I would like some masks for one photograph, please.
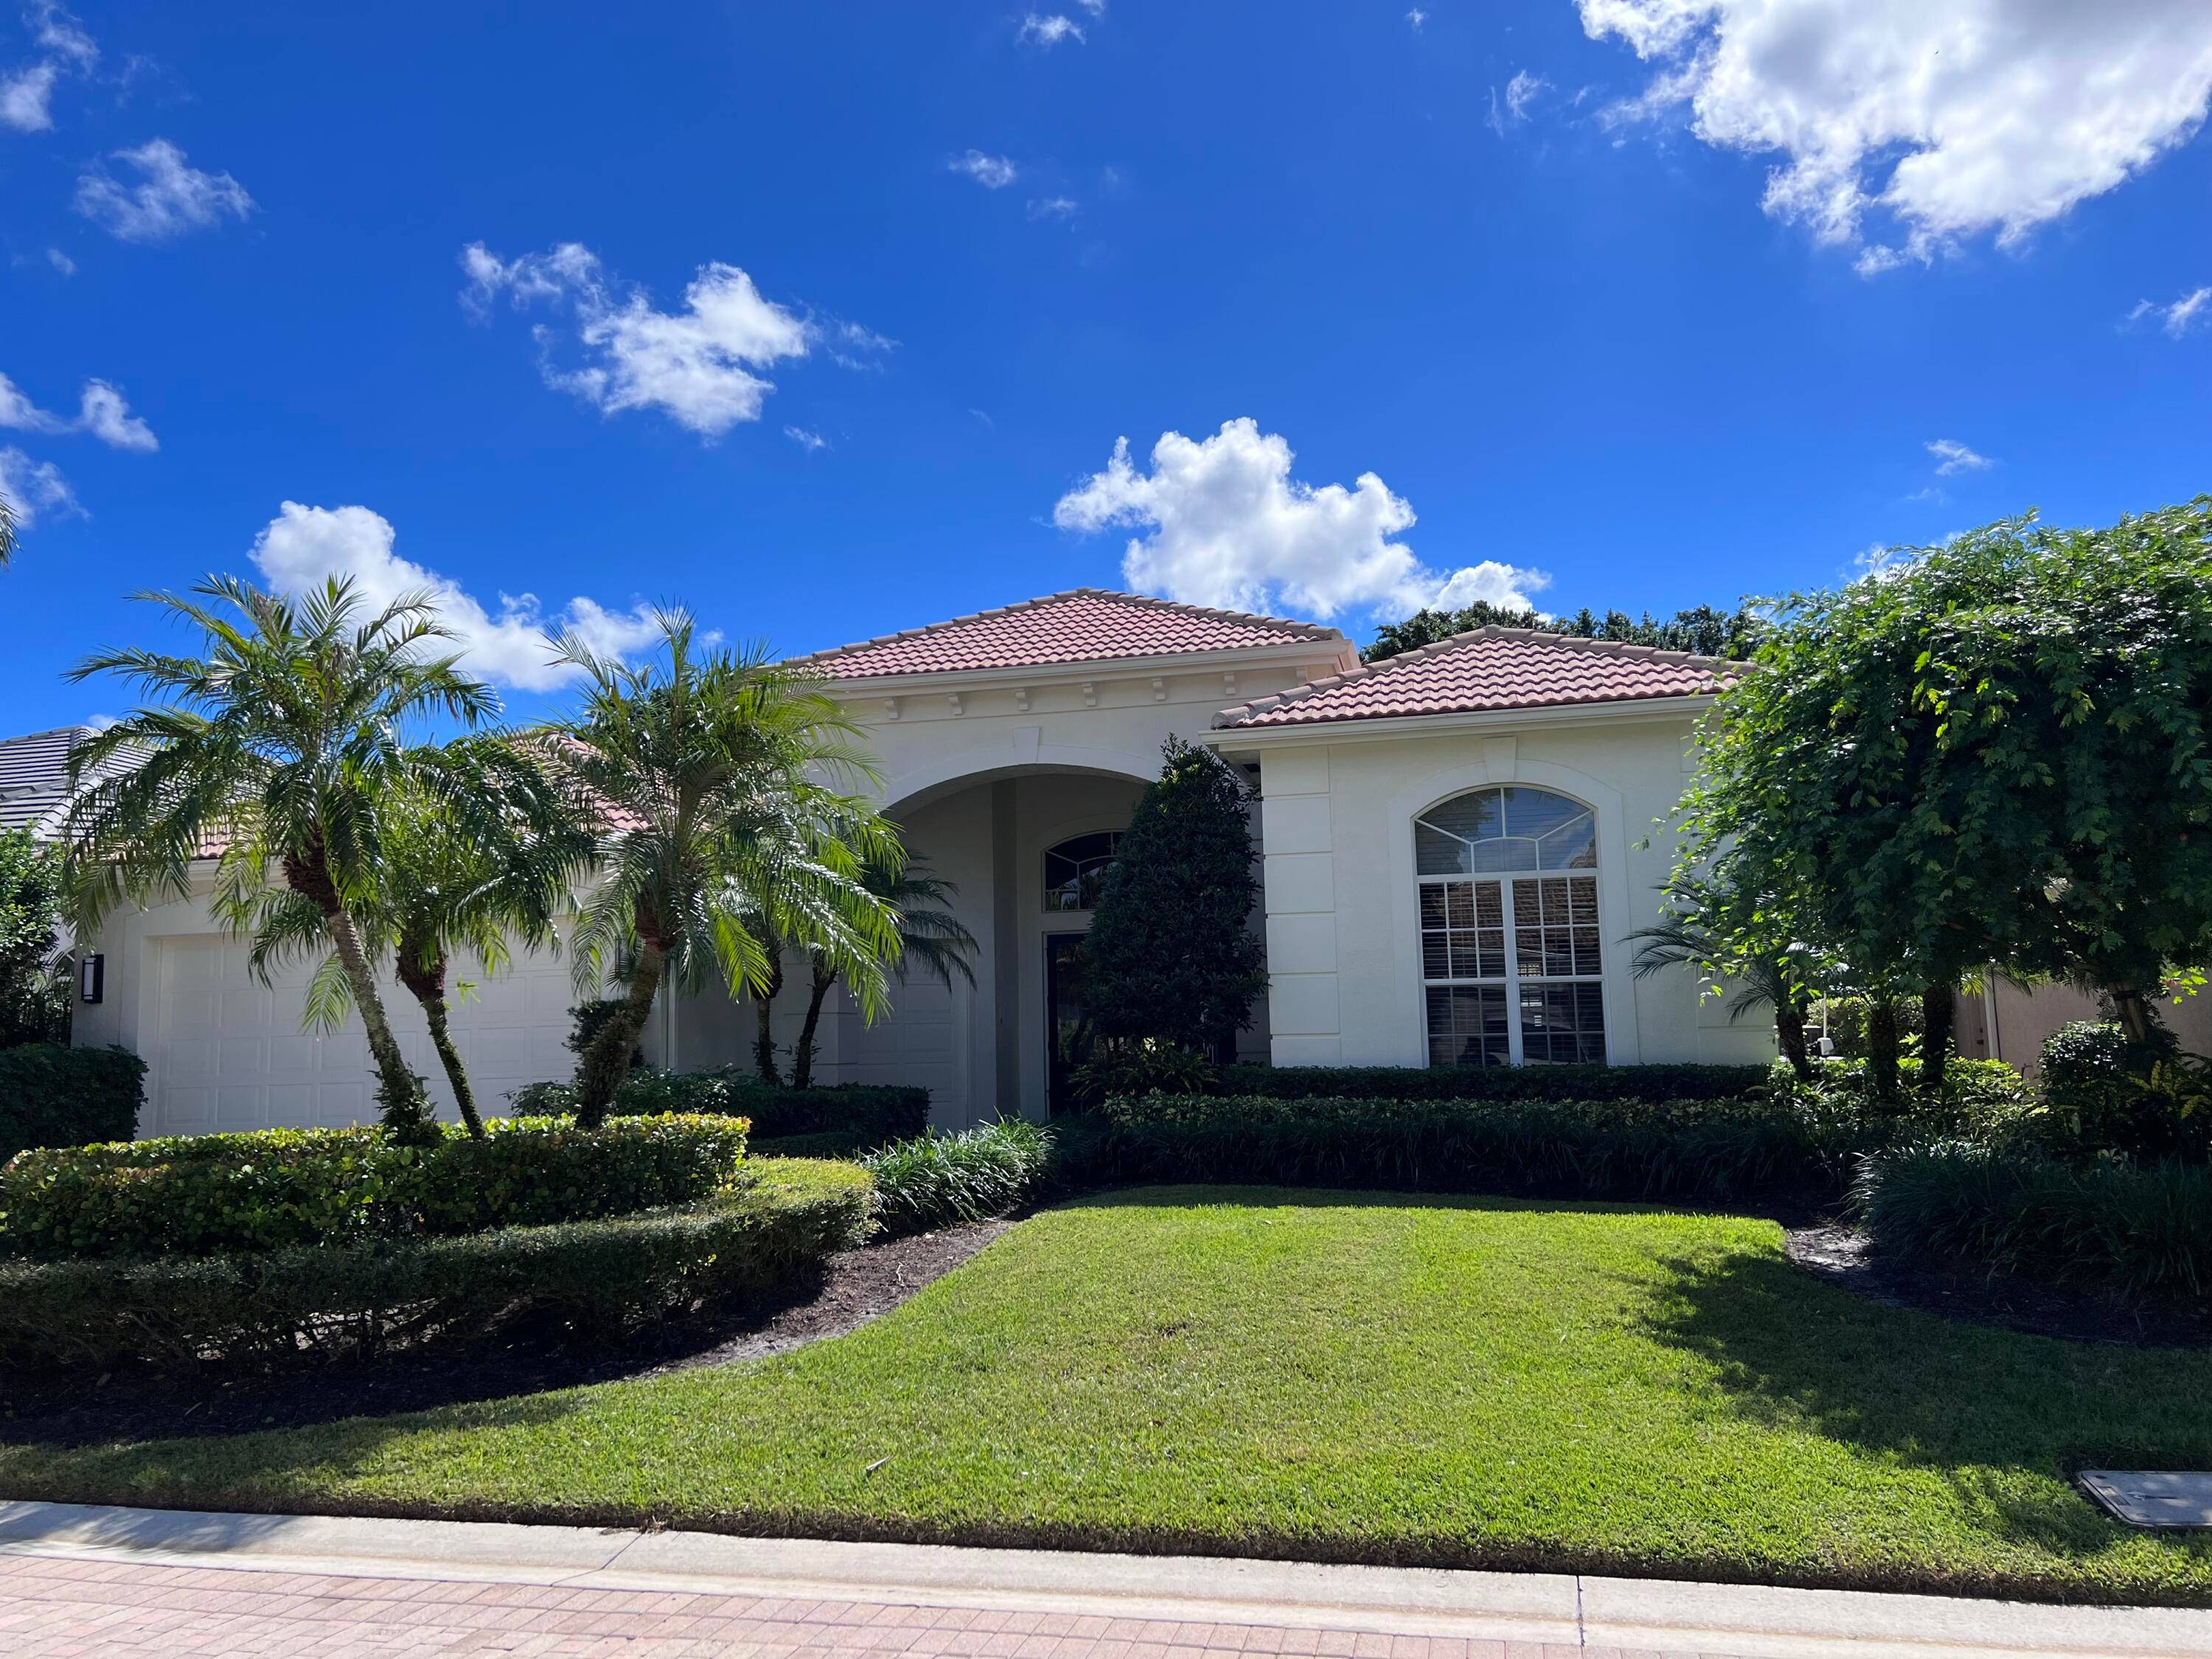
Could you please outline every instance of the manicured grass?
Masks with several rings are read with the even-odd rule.
[[[1037,1216],[896,1312],[843,1339],[740,1367],[304,1431],[81,1450],[0,1451],[0,1494],[100,1502],[635,1522],[827,1535],[1199,1551],[2212,1603],[2212,1544],[2118,1528],[2073,1493],[2065,1477],[2081,1466],[2212,1468],[2212,1353],[2136,1352],[1987,1332],[1861,1301],[1790,1269],[1771,1223],[1632,1209],[1247,1189],[1157,1188],[1078,1204]]]

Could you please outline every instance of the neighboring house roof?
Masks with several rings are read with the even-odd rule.
[[[1646,701],[1711,694],[1743,671],[1744,665],[1651,647],[1490,626],[1223,711],[1213,722],[1218,729],[1245,729],[1365,720]]]
[[[791,659],[793,665],[820,670],[841,679],[970,671],[1006,670],[1126,659],[1143,659],[1314,641],[1344,649],[1349,644],[1338,630],[1315,624],[1203,607],[1100,589],[1079,588]]]
[[[49,834],[67,798],[67,764],[70,753],[78,744],[96,735],[96,728],[79,725],[0,740],[0,830],[28,830],[36,834]]]

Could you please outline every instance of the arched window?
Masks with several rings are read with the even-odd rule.
[[[1431,807],[1414,821],[1427,1040],[1431,1065],[1602,1062],[1606,1058],[1594,815],[1583,803],[1546,790],[1506,786],[1469,792]]]
[[[1105,875],[1115,856],[1121,836],[1121,831],[1103,831],[1070,838],[1045,851],[1043,861],[1042,908],[1048,913],[1087,912],[1096,908]]]

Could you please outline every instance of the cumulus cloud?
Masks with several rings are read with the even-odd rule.
[[[2212,11],[2199,0],[2128,0],[2095,6],[2073,0],[1577,0],[1584,29],[1592,39],[1618,38],[1659,71],[1644,93],[1608,112],[1617,124],[1687,109],[1696,135],[1718,148],[1779,156],[1764,195],[1769,214],[1807,227],[1820,242],[1863,248],[1857,267],[1869,275],[1933,256],[1985,231],[2011,246],[2081,202],[2113,189],[2195,132],[2212,97]]]
[[[1951,439],[1942,438],[1926,442],[1925,449],[1938,463],[1935,470],[1938,476],[1953,476],[1962,472],[1986,471],[1995,465],[1992,459],[1976,452],[1965,444]]]
[[[52,94],[59,75],[55,64],[40,62],[0,78],[0,125],[21,132],[50,131],[53,125],[51,109]]]
[[[1405,615],[1427,605],[1463,605],[1479,599],[1521,609],[1550,580],[1544,573],[1492,561],[1444,572],[1425,567],[1398,537],[1416,521],[1413,507],[1372,472],[1361,474],[1351,489],[1334,483],[1316,488],[1291,477],[1294,453],[1281,435],[1263,434],[1248,416],[1225,422],[1216,435],[1197,440],[1169,431],[1153,446],[1147,471],[1133,462],[1127,438],[1118,440],[1106,468],[1059,500],[1054,512],[1055,525],[1085,534],[1122,526],[1136,532],[1126,545],[1122,572],[1130,586],[1184,602],[1255,611],[1288,611],[1328,618],[1349,611]]]
[[[1417,7],[1407,11],[1405,15],[1407,22],[1412,29],[1417,33],[1422,30],[1428,18],[1429,13]]]
[[[538,329],[546,384],[573,393],[606,414],[653,408],[710,441],[738,423],[757,421],[773,383],[758,372],[780,362],[805,358],[827,331],[836,359],[849,367],[866,367],[860,354],[888,350],[894,343],[854,323],[839,323],[827,328],[763,296],[745,270],[718,261],[701,267],[686,289],[682,312],[658,311],[646,291],[611,276],[593,252],[574,242],[507,262],[477,242],[462,250],[461,263],[471,282],[462,301],[476,314],[483,317],[502,294],[519,309],[540,302],[569,312],[582,357],[580,366],[563,367],[553,353],[554,331]]]
[[[52,96],[64,74],[87,74],[95,66],[99,55],[96,45],[66,9],[42,1],[26,9],[25,21],[42,55],[32,63],[0,77],[0,125],[21,131],[44,131],[52,128]]]
[[[256,205],[243,186],[228,173],[213,173],[190,167],[184,152],[169,140],[157,138],[137,149],[115,152],[111,158],[135,172],[137,182],[127,185],[98,163],[79,176],[75,201],[75,210],[122,240],[153,244],[216,226],[227,217],[245,219]]]
[[[1030,12],[1025,15],[1018,30],[1018,41],[1049,48],[1071,39],[1079,45],[1086,40],[1084,31],[1073,20],[1063,15],[1044,15]]]
[[[122,392],[109,382],[96,379],[88,380],[81,391],[79,415],[72,419],[40,409],[5,375],[0,374],[0,427],[55,435],[85,432],[117,448],[149,453],[159,448],[155,434],[143,420],[131,414]]]
[[[1018,177],[1018,167],[1010,158],[993,155],[977,149],[972,149],[949,159],[946,164],[947,170],[964,174],[988,190],[1000,190],[1010,185]]]
[[[29,527],[43,514],[52,514],[63,516],[82,513],[73,491],[56,465],[50,462],[36,462],[17,447],[0,447],[0,495],[8,500],[18,527]]]
[[[395,530],[388,520],[362,506],[319,508],[288,501],[253,543],[250,556],[272,588],[295,595],[319,586],[329,577],[352,578],[367,603],[380,606],[409,592],[428,591],[456,639],[452,645],[470,671],[490,681],[530,691],[551,690],[575,678],[575,669],[550,664],[550,634],[571,629],[601,654],[623,655],[645,648],[659,636],[648,607],[641,604],[626,611],[611,611],[589,598],[574,598],[557,612],[547,614],[534,594],[500,594],[495,613],[451,580],[395,554]]]

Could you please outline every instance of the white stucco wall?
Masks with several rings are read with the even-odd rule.
[[[1674,847],[1664,823],[1684,785],[1692,726],[1689,717],[1605,714],[1565,721],[1548,712],[1527,722],[1433,720],[1433,729],[1382,735],[1352,726],[1272,734],[1249,745],[1261,764],[1273,1056],[1276,1065],[1423,1065],[1426,1063],[1412,820],[1429,805],[1469,789],[1499,784],[1530,784],[1577,798],[1592,807],[1598,828],[1601,951],[1608,1056],[1615,1063],[1669,1061],[1753,1062],[1772,1056],[1771,1028],[1755,1013],[1731,1025],[1718,1000],[1700,1000],[1695,978],[1683,972],[1633,980],[1627,933],[1656,920]],[[1221,747],[1237,753],[1237,734],[1221,734]]]

